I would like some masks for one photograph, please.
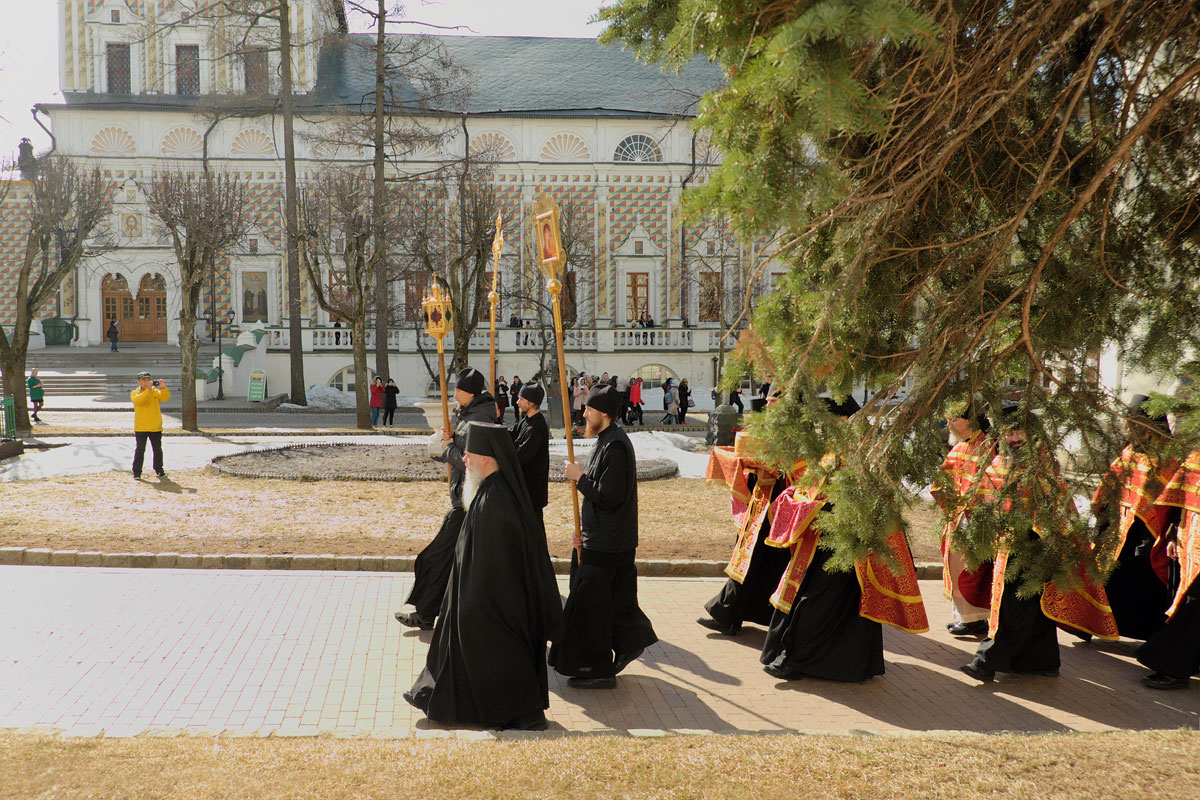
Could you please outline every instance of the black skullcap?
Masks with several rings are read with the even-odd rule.
[[[530,382],[523,385],[519,393],[519,397],[523,398],[530,402],[536,406],[540,406],[544,399],[545,393],[544,389],[538,384]]]
[[[983,411],[974,400],[966,400],[956,405],[951,407],[947,414],[948,418],[959,418],[966,419],[976,430],[987,432],[990,427],[990,423]]]
[[[1145,395],[1139,394],[1133,396],[1130,402],[1130,408],[1131,414],[1150,424],[1162,434],[1169,436],[1170,432],[1168,421],[1165,415],[1161,415],[1153,416],[1143,409],[1143,404],[1151,398]]]
[[[476,422],[469,422],[467,429],[465,451],[472,454],[491,457],[499,460],[505,449],[505,444],[511,450],[513,446],[511,437],[506,427],[502,425]]]
[[[1003,428],[1014,428],[1018,425],[1017,415],[1021,407],[1017,404],[1010,404],[1002,407],[1000,413],[1000,417],[996,424]]]
[[[622,405],[622,398],[615,388],[607,384],[602,384],[593,388],[587,396],[586,405],[594,408],[612,418],[617,418]]]
[[[467,392],[473,395],[477,395],[485,391],[487,384],[485,378],[478,370],[468,367],[457,374],[456,383],[456,388]]]
[[[858,411],[862,408],[852,396],[848,396],[845,400],[839,403],[831,397],[825,397],[821,398],[829,412],[835,415],[848,418]]]

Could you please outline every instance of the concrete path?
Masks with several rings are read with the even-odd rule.
[[[411,574],[251,572],[0,567],[0,728],[54,727],[73,735],[129,735],[158,730],[304,735],[325,732],[383,737],[406,736],[434,727],[400,697],[422,667],[430,634],[403,629],[391,618],[411,586]],[[641,601],[662,639],[623,675],[616,690],[583,693],[551,673],[551,729],[574,732],[648,730],[879,732],[954,730],[977,731],[1044,731],[1196,728],[1200,719],[1200,684],[1177,692],[1154,692],[1138,684],[1143,671],[1131,657],[1137,643],[1084,644],[1061,634],[1063,667],[1060,678],[1010,677],[982,687],[959,672],[975,643],[951,639],[944,629],[948,608],[937,581],[922,584],[934,632],[917,637],[885,628],[887,674],[861,685],[812,680],[781,683],[763,673],[757,657],[763,630],[752,626],[735,640],[709,633],[693,621],[721,581],[698,579],[641,580]]]

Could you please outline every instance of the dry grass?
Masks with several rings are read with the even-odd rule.
[[[304,798],[314,800],[354,798],[740,798],[791,800],[798,798],[1011,798],[1115,800],[1200,796],[1200,768],[1195,760],[1200,734],[1178,731],[1051,735],[935,735],[908,737],[744,736],[672,737],[654,740],[619,737],[570,737],[487,743],[450,740],[403,740],[148,738],[101,740],[66,740],[44,735],[0,735],[0,796],[7,798],[190,798]]]
[[[432,539],[448,506],[446,486],[440,482],[389,483],[336,481],[309,482],[231,477],[206,470],[172,472],[170,481],[162,483],[152,479],[139,483],[111,473],[9,483],[4,486],[5,502],[0,508],[0,545],[114,552],[154,552],[280,554],[397,555],[416,554]],[[727,489],[696,479],[666,479],[639,484],[640,532],[639,557],[726,560],[734,539]],[[565,484],[552,484],[545,517],[552,555],[569,558],[573,513]],[[917,561],[938,559],[934,536],[914,535],[913,548]],[[914,531],[936,531],[936,518],[921,510],[928,519],[914,520]]]

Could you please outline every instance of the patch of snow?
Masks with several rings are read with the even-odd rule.
[[[312,385],[305,391],[309,409],[339,410],[344,409],[354,409],[356,405],[356,395],[351,392],[343,392],[335,388],[324,385]],[[305,407],[289,403],[281,403],[280,408],[297,409]]]

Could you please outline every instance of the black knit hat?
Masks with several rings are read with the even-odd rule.
[[[544,399],[545,395],[545,391],[540,385],[530,382],[523,385],[519,392],[519,397],[523,398],[536,406],[540,406]]]
[[[615,388],[607,384],[602,384],[593,388],[587,396],[586,405],[592,407],[614,419],[619,415],[622,403],[622,398]]]
[[[477,395],[485,391],[487,384],[486,380],[482,374],[478,370],[469,367],[459,372],[456,379],[456,389],[460,389],[473,395]]]

